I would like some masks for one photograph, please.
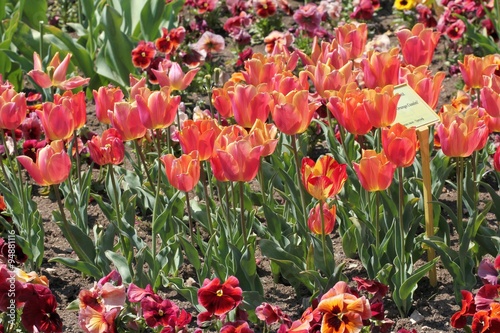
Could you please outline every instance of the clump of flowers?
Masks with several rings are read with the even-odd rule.
[[[487,332],[496,332],[500,331],[500,295],[498,286],[500,270],[500,255],[493,260],[483,259],[479,265],[478,271],[478,275],[482,280],[484,285],[477,291],[476,295],[467,290],[462,290],[462,308],[451,317],[451,326],[455,328],[463,328],[467,327],[472,333]],[[472,323],[468,327],[468,317],[472,317]]]

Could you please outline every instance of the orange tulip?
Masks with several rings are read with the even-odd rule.
[[[37,151],[36,158],[36,164],[30,157],[24,156],[18,156],[17,158],[19,162],[27,171],[36,183],[42,186],[46,186],[59,184],[68,178],[71,168],[71,161],[69,156],[64,149],[64,143],[60,140],[53,141],[45,147]]]
[[[336,220],[336,206],[334,205],[330,208],[327,202],[322,202],[324,203],[319,202],[315,207],[311,209],[309,215],[307,223],[309,230],[315,234],[319,235],[323,235],[321,216],[320,209],[323,209],[324,225],[325,226],[324,233],[326,235],[332,233],[334,229]]]
[[[351,46],[349,43],[344,45],[340,45],[338,39],[335,39],[330,43],[323,41],[318,46],[318,37],[314,37],[313,42],[311,56],[306,55],[306,54],[299,50],[296,51],[302,62],[305,66],[314,65],[321,63],[325,64],[329,62],[334,68],[340,68],[350,61]]]
[[[325,201],[328,198],[333,197],[339,193],[347,179],[346,166],[345,164],[339,164],[331,155],[323,155],[315,162],[309,158],[303,158],[301,167],[302,181],[305,188],[313,197],[321,201]]]
[[[366,23],[362,23],[357,25],[348,23],[335,28],[335,35],[338,40],[340,45],[344,46],[348,45],[350,48],[350,54],[351,60],[360,57],[364,52],[367,41],[368,31]]]
[[[363,150],[361,159],[359,164],[353,162],[353,166],[356,173],[363,188],[370,192],[386,190],[391,184],[396,166],[390,162],[383,151],[379,153],[373,150]]]
[[[187,120],[183,123],[181,132],[179,134],[179,141],[184,153],[187,154],[195,150],[199,151],[199,160],[202,161],[208,160],[213,154],[214,144],[215,140],[221,131],[217,123],[214,119],[206,119],[197,121]]]
[[[397,105],[400,98],[400,94],[394,94],[394,86],[388,85],[381,89],[364,89],[365,99],[363,103],[368,117],[372,125],[377,128],[390,126],[395,120],[397,113]]]
[[[383,148],[388,159],[397,167],[407,167],[413,164],[415,157],[418,144],[416,133],[415,127],[409,128],[399,123],[398,122],[389,129],[385,128],[382,131],[382,142]]]
[[[444,72],[438,72],[433,75],[427,66],[414,67],[412,66],[408,66],[402,69],[402,80],[407,82],[410,87],[433,109],[435,109],[437,105],[442,87],[442,83],[446,75]]]
[[[66,140],[72,136],[75,128],[74,125],[74,118],[70,108],[71,106],[67,100],[58,105],[51,102],[43,102],[41,110],[35,110],[42,123],[46,139],[50,141],[57,140]]]
[[[277,127],[273,124],[267,124],[257,119],[250,131],[248,138],[253,146],[263,146],[262,156],[266,156],[271,155],[274,151],[276,147],[278,140],[276,139],[277,133]]]
[[[257,174],[260,164],[260,159],[262,154],[263,148],[262,146],[253,146],[248,139],[241,139],[230,143],[223,149],[217,149],[215,153],[220,163],[220,166],[226,179],[230,181],[240,181],[247,182],[253,180]]]
[[[124,95],[120,88],[116,87],[106,86],[108,87],[101,86],[97,91],[93,89],[93,95],[95,103],[96,115],[99,121],[104,124],[110,124],[111,122],[108,115],[108,111],[114,111],[114,104],[123,100],[124,99]]]
[[[340,90],[342,86],[354,81],[355,77],[352,70],[352,63],[348,62],[343,67],[336,69],[332,66],[328,64],[319,63],[316,65],[307,66],[307,70],[303,72],[306,75],[311,79],[319,95],[324,98],[329,97],[324,91],[331,90]]]
[[[160,63],[158,70],[152,68],[152,71],[156,77],[158,84],[162,87],[168,87],[172,90],[178,90],[182,91],[186,89],[190,84],[193,80],[200,68],[197,68],[190,70],[186,73],[184,73],[180,65],[176,62],[170,62],[170,68],[166,64]]]
[[[364,82],[366,87],[372,89],[379,87],[384,87],[387,85],[396,85],[400,83],[400,70],[401,64],[398,55],[399,49],[394,48],[386,52],[379,52],[373,51],[369,52],[367,58],[362,60],[361,65],[364,75]]]
[[[212,102],[214,106],[221,116],[225,118],[229,118],[234,115],[229,94],[230,92],[234,92],[234,87],[236,83],[231,79],[226,82],[222,88],[214,88],[212,91]]]
[[[136,95],[136,100],[141,121],[147,129],[163,129],[169,127],[175,120],[177,114],[177,110],[180,103],[180,96],[171,97],[169,87],[165,87],[158,91],[154,91],[152,92],[146,88],[140,90],[140,94]]]
[[[320,106],[320,102],[309,102],[309,92],[306,90],[294,90],[285,95],[281,93],[274,93],[274,106],[271,110],[274,122],[280,131],[286,134],[291,135],[303,133],[309,126],[315,111]]]
[[[265,85],[254,86],[250,85],[239,84],[234,87],[234,92],[228,92],[236,122],[241,126],[247,128],[251,128],[257,119],[265,122],[269,115],[271,98],[270,94],[264,91]]]
[[[59,104],[66,103],[63,101],[67,100],[68,105],[68,109],[72,112],[74,121],[74,129],[78,129],[84,126],[86,122],[86,105],[85,94],[83,90],[74,95],[72,91],[66,91],[62,96],[58,94],[54,94],[54,103]]]
[[[58,52],[57,51],[47,67],[47,73],[42,70],[42,62],[39,56],[35,51],[33,55],[34,65],[34,69],[28,72],[28,74],[35,82],[38,85],[42,88],[49,88],[53,86],[60,88],[62,90],[70,90],[86,84],[90,81],[90,78],[83,78],[79,76],[76,76],[66,79],[67,71],[70,63],[71,55],[69,52],[61,63]]]
[[[482,88],[484,81],[483,76],[489,77],[494,73],[498,66],[495,55],[488,55],[484,57],[479,57],[469,54],[465,56],[463,62],[459,61],[459,67],[462,77],[467,88],[477,89],[478,88]]]
[[[124,141],[129,141],[137,139],[144,137],[147,131],[146,127],[141,123],[139,112],[136,103],[131,104],[131,103],[123,101],[114,103],[114,111],[108,110],[108,118],[113,126],[117,131]]]
[[[233,142],[247,138],[248,134],[247,130],[242,127],[238,125],[233,125],[223,128],[222,130],[216,138],[214,143],[214,147],[213,154],[210,160],[211,167],[215,178],[221,182],[225,182],[229,180],[224,172],[220,159],[217,153],[216,154],[217,150],[225,150],[228,145]]]
[[[200,166],[198,156],[198,151],[192,151],[191,153],[182,155],[178,158],[171,154],[164,155],[160,158],[165,167],[168,180],[173,187],[181,191],[188,192],[194,188],[200,179]]]
[[[274,76],[281,72],[280,68],[274,63],[266,60],[263,55],[256,56],[249,60],[245,61],[245,71],[241,72],[246,83],[252,85],[257,86],[262,83],[266,83],[271,86]]]
[[[117,165],[122,163],[125,155],[125,148],[121,137],[118,131],[114,128],[111,128],[104,131],[101,137],[97,135],[93,136],[87,144],[89,149],[90,156],[94,162],[101,166],[110,164]]]
[[[26,117],[27,109],[26,99],[24,93],[18,93],[13,89],[7,89],[0,94],[0,128],[6,130],[14,130],[20,126],[20,125]]]
[[[481,106],[485,109],[488,114],[493,117],[500,117],[500,76],[494,75],[489,79],[484,81],[487,85],[481,88],[480,95]]]
[[[479,110],[477,109],[471,109],[465,114],[449,111],[440,114],[441,121],[436,127],[436,131],[444,154],[451,157],[469,157],[475,150],[482,149],[486,143],[489,133],[487,123],[484,118],[479,117]]]
[[[365,135],[371,130],[373,126],[369,119],[363,103],[365,95],[362,91],[356,89],[350,90],[344,93],[342,92],[335,96],[330,97],[327,104],[327,108],[332,114],[341,126],[345,128],[350,133],[357,135]]]
[[[418,22],[411,30],[407,29],[403,29],[397,32],[396,35],[400,43],[404,60],[406,64],[415,66],[430,65],[433,57],[434,52],[441,35],[439,32],[435,31],[431,28],[425,28],[424,24]]]

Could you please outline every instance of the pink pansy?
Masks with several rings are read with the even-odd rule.
[[[191,44],[190,47],[195,51],[199,53],[204,57],[210,54],[220,52],[225,48],[224,38],[221,36],[208,31],[206,31],[195,44]]]

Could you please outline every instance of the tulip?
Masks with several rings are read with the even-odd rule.
[[[125,149],[122,138],[118,131],[114,127],[104,131],[101,137],[96,135],[87,143],[92,160],[99,165],[110,165],[108,164],[118,165],[122,163],[125,155]]]
[[[402,79],[407,82],[410,87],[433,109],[435,109],[438,103],[439,97],[442,87],[442,83],[446,75],[444,72],[438,72],[433,75],[431,71],[426,66],[422,66],[414,68],[411,66],[406,66],[402,71]]]
[[[165,167],[168,180],[173,187],[181,191],[188,192],[194,188],[200,179],[200,166],[198,156],[198,151],[192,151],[191,153],[182,155],[178,158],[171,154],[164,155],[160,158]]]
[[[147,130],[141,122],[139,112],[136,103],[132,104],[128,102],[118,102],[114,104],[114,111],[109,110],[107,111],[108,115],[107,117],[110,121],[112,125],[117,131],[124,141],[129,141],[141,138],[145,135]]]
[[[50,102],[43,102],[41,110],[35,110],[42,123],[42,125],[46,137],[49,141],[58,140],[66,140],[72,136],[75,128],[74,123],[74,117],[71,111],[71,103],[67,100],[63,100],[60,105]]]
[[[184,153],[188,154],[196,150],[199,154],[199,160],[202,161],[208,160],[213,154],[215,140],[221,131],[217,123],[214,119],[206,119],[197,121],[187,120],[183,123],[181,132],[179,134],[179,141]]]
[[[383,151],[379,153],[373,150],[363,150],[361,159],[359,164],[353,162],[353,166],[356,173],[363,188],[370,192],[386,190],[391,184],[396,166],[390,162]]]
[[[34,65],[34,69],[28,72],[28,74],[35,82],[39,86],[44,89],[54,86],[63,90],[70,90],[86,84],[90,81],[90,78],[83,78],[78,75],[66,80],[67,71],[70,63],[71,55],[69,52],[61,63],[58,52],[57,51],[47,67],[47,73],[42,70],[42,62],[39,56],[35,51],[33,55]]]
[[[372,125],[377,128],[390,126],[395,120],[397,113],[397,107],[400,96],[399,94],[394,94],[394,88],[392,85],[388,85],[381,89],[364,89],[365,99],[363,103],[368,117]]]
[[[264,85],[256,86],[239,84],[235,86],[233,92],[229,92],[229,96],[234,114],[234,118],[239,125],[245,128],[251,128],[257,119],[258,119],[265,123],[269,115],[270,109],[271,96],[266,92],[261,90],[266,86]]]
[[[109,124],[112,122],[109,118],[108,111],[114,111],[114,104],[123,100],[124,99],[124,95],[120,88],[118,87],[115,88],[110,86],[106,87],[101,86],[97,91],[93,89],[93,95],[95,103],[96,111],[96,115],[99,121],[104,124]]]
[[[415,127],[409,128],[399,123],[397,123],[389,129],[385,128],[382,131],[382,145],[388,160],[398,167],[407,167],[413,164],[415,157],[418,144]]]
[[[315,198],[321,201],[325,201],[328,198],[333,197],[339,193],[347,179],[346,164],[339,164],[331,155],[323,155],[315,162],[309,158],[303,158],[301,168],[302,182],[306,190]]]
[[[308,66],[311,65],[315,66],[320,63],[325,64],[329,62],[332,67],[336,68],[340,68],[350,61],[351,46],[349,43],[345,45],[340,45],[338,39],[335,39],[330,43],[323,41],[318,46],[318,38],[314,36],[313,42],[311,56],[306,55],[306,54],[299,50],[296,51],[298,55],[301,59],[304,65]]]
[[[329,234],[333,232],[335,226],[336,218],[336,206],[334,205],[330,208],[327,202],[320,202],[310,211],[309,216],[307,223],[310,231],[318,235]],[[324,225],[324,231],[322,225],[320,209],[323,209]]]
[[[500,145],[496,150],[496,151],[493,157],[493,162],[494,169],[498,172],[500,172]]]
[[[309,92],[306,90],[293,90],[286,95],[279,93],[275,93],[274,98],[274,106],[271,110],[274,122],[280,131],[286,134],[291,135],[303,133],[309,126],[315,111],[320,106],[320,102],[309,102]]]
[[[365,96],[363,92],[359,90],[351,90],[343,94],[338,94],[340,95],[330,97],[327,104],[328,109],[332,114],[341,126],[345,128],[350,133],[356,135],[365,135],[374,127],[370,121],[363,103]]]
[[[335,28],[335,34],[338,41],[340,45],[344,46],[349,45],[350,49],[350,54],[351,60],[360,57],[364,52],[367,41],[368,34],[367,31],[368,31],[366,23],[362,23],[357,25],[348,23]]]
[[[27,109],[26,99],[24,93],[17,93],[12,89],[7,89],[1,93],[0,98],[0,129],[9,130],[14,130],[19,127],[26,117]]]
[[[66,91],[62,96],[58,94],[54,95],[54,104],[60,104],[65,103],[62,101],[68,100],[68,109],[72,112],[74,121],[74,130],[78,129],[84,126],[86,122],[86,109],[85,92],[81,91],[74,95],[72,91]]]
[[[396,85],[400,83],[400,70],[401,64],[398,55],[398,48],[394,48],[387,52],[379,52],[373,51],[368,54],[367,58],[362,60],[361,65],[364,75],[364,83],[367,88],[373,89],[377,87],[384,87],[387,85]]]
[[[324,98],[329,97],[324,91],[331,90],[340,90],[342,86],[344,86],[351,82],[354,82],[355,76],[352,71],[352,63],[348,62],[343,67],[336,69],[332,66],[328,64],[319,63],[315,66],[307,66],[307,70],[304,72],[312,81],[319,95]]]
[[[441,122],[436,127],[436,131],[444,154],[450,157],[469,157],[474,151],[482,148],[486,142],[488,135],[488,127],[485,120],[478,117],[478,109],[472,109],[464,115],[460,113],[451,112],[445,112],[440,114]]]
[[[480,97],[481,105],[491,117],[500,117],[500,77],[496,75],[492,75],[492,80],[490,86],[485,86],[480,89]]]
[[[146,88],[146,77],[143,77],[139,80],[134,77],[134,76],[130,75],[129,78],[130,83],[129,86],[130,86],[129,101],[132,102],[136,100],[136,96],[142,92],[143,88]],[[117,99],[114,100],[117,101]]]
[[[276,139],[277,133],[277,127],[273,124],[267,124],[257,119],[251,129],[249,133],[248,139],[253,146],[263,146],[262,157],[271,155],[274,151],[276,147],[278,140]]]
[[[17,159],[22,166],[26,169],[35,182],[41,186],[46,186],[59,184],[68,178],[71,170],[71,162],[69,156],[64,149],[64,143],[60,140],[54,141],[45,147],[37,151],[36,163],[30,158],[26,156],[18,156]]]
[[[484,84],[483,76],[489,77],[493,74],[498,66],[495,59],[495,55],[488,55],[484,57],[479,57],[469,54],[465,56],[463,62],[459,61],[459,68],[464,82],[466,87],[474,89],[482,88]]]
[[[418,22],[411,30],[407,29],[403,29],[397,32],[396,35],[400,43],[404,60],[406,64],[412,65],[417,67],[423,65],[430,66],[434,52],[441,35],[439,32],[435,31],[431,28],[425,28],[424,24]]]
[[[135,96],[141,121],[147,129],[161,129],[169,127],[174,122],[178,107],[180,103],[180,96],[170,97],[170,91],[166,86],[159,91],[152,92],[146,88],[142,89],[140,94]]]
[[[222,88],[214,88],[212,92],[212,103],[221,116],[225,118],[229,118],[234,115],[229,94],[229,93],[234,91],[235,82],[231,79],[226,82]]]
[[[256,176],[259,169],[262,152],[264,148],[261,146],[253,146],[248,139],[240,139],[230,143],[223,149],[217,149],[215,152],[220,162],[220,165],[225,176],[230,181],[236,181],[247,182],[253,180]]]
[[[157,70],[152,68],[152,71],[158,80],[158,84],[162,87],[170,87],[171,90],[178,90],[182,91],[186,89],[190,84],[199,70],[200,68],[193,69],[184,74],[181,67],[177,62],[171,62],[169,67],[165,66],[161,62]]]
[[[257,86],[262,83],[266,83],[271,86],[273,78],[280,72],[280,69],[276,63],[267,61],[264,57],[255,56],[245,62],[245,70],[242,74],[246,83],[252,85]]]

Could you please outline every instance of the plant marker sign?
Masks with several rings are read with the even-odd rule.
[[[394,123],[400,123],[408,127],[417,127],[417,134],[420,144],[420,150],[423,180],[424,204],[426,232],[427,237],[434,236],[434,227],[432,201],[430,164],[429,131],[429,127],[440,120],[435,111],[407,84],[403,84],[395,87],[394,92],[401,95],[398,103],[397,114]],[[429,272],[429,278],[431,286],[435,287],[437,284],[437,276],[435,265]],[[429,261],[435,258],[435,250],[429,247],[427,250]]]

